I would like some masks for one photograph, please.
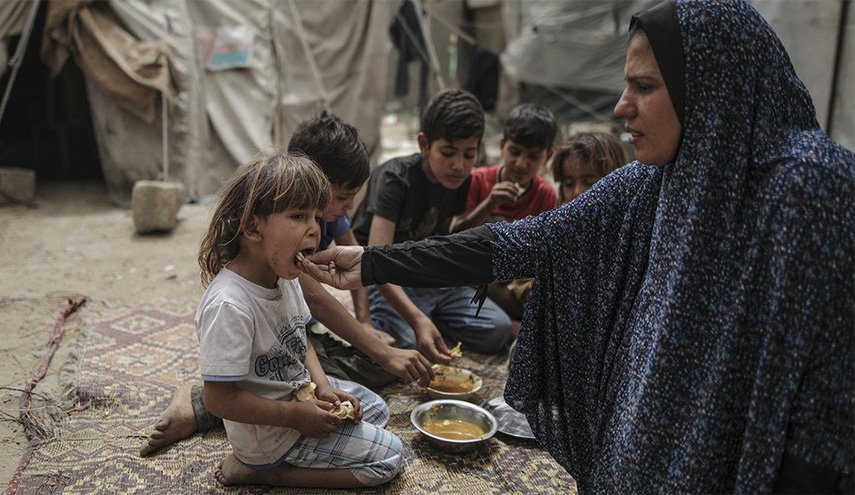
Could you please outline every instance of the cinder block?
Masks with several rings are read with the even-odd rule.
[[[156,232],[170,232],[177,223],[177,214],[184,200],[185,190],[183,184],[175,182],[169,182],[142,180],[135,183],[132,192],[131,205],[133,212],[133,219],[136,231],[141,234]]]
[[[17,203],[30,204],[34,202],[35,197],[36,179],[36,175],[34,170],[21,168],[5,167],[0,167],[0,204],[7,203]]]

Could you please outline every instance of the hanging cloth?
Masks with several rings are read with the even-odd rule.
[[[164,40],[141,42],[118,26],[106,10],[108,5],[90,0],[50,0],[43,36],[41,56],[52,76],[56,76],[72,54],[88,81],[126,110],[150,124],[154,123],[158,116],[157,107],[160,96],[164,95],[170,107],[177,91],[170,68],[168,45]]]

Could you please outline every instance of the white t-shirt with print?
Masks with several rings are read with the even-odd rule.
[[[196,313],[195,322],[200,343],[200,372],[204,381],[232,381],[242,389],[271,400],[291,400],[294,391],[311,379],[304,365],[306,354],[306,332],[305,323],[310,317],[298,280],[278,279],[278,288],[270,289],[257,285],[224,267],[215,277],[204,294]],[[299,438],[300,432],[291,428],[262,425],[253,425],[224,420],[225,428],[236,457],[246,464],[263,465],[274,463],[286,453]]]

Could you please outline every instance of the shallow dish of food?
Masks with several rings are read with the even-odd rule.
[[[427,392],[430,397],[434,399],[446,399],[469,400],[480,390],[483,385],[483,381],[480,376],[466,369],[445,365],[435,364],[433,367],[435,377],[427,387]]]
[[[451,452],[466,452],[484,444],[495,435],[498,425],[496,419],[491,413],[477,405],[465,401],[444,399],[431,401],[421,404],[414,409],[411,414],[411,422],[430,443],[439,448]]]

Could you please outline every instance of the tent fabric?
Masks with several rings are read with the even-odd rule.
[[[191,198],[202,199],[214,193],[239,164],[248,160],[257,150],[286,144],[299,123],[315,115],[325,106],[298,33],[295,6],[333,112],[356,127],[371,152],[379,150],[379,125],[384,102],[388,60],[385,31],[395,5],[391,2],[315,2],[299,0],[250,0],[239,5],[223,0],[188,2],[151,1],[146,3],[111,0],[103,4],[103,19],[109,19],[142,43],[161,43],[169,56],[170,69],[177,84],[174,111],[170,116],[168,152],[170,179],[183,181]],[[161,121],[157,117],[151,126],[114,102],[113,97],[87,75],[87,86],[104,177],[112,198],[122,204],[128,204],[134,181],[158,177],[161,170]],[[223,26],[248,28],[253,34],[252,54],[245,67],[214,71],[206,67],[197,45],[198,33]],[[88,4],[88,0],[76,0],[76,4]]]
[[[619,93],[623,87],[623,74],[629,19],[634,14],[656,4],[659,0],[534,0],[521,3],[520,34],[509,42],[501,56],[501,61],[507,73],[516,81],[543,86],[605,91]]]
[[[4,74],[9,62],[5,40],[9,36],[20,34],[24,29],[28,14],[32,3],[24,1],[5,1],[0,3],[0,76],[1,78]]]
[[[113,99],[120,106],[151,125],[157,118],[161,94],[171,101],[175,93],[169,67],[168,47],[161,41],[140,42],[118,26],[98,5],[89,0],[51,0],[48,5],[48,11],[41,52],[42,59],[54,76],[58,74],[72,54],[89,81]]]

